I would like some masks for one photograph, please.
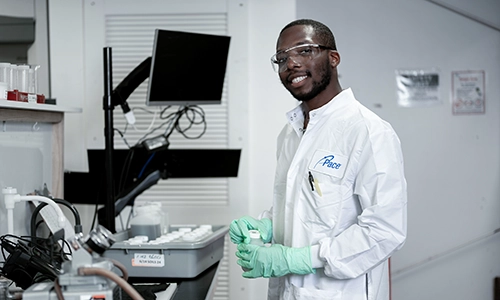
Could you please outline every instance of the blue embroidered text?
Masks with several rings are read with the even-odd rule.
[[[341,164],[333,161],[334,157],[334,155],[328,155],[319,160],[315,165],[315,169],[318,164],[319,164],[322,166],[326,166],[327,168],[338,169],[341,167]]]

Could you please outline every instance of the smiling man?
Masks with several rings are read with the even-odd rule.
[[[389,300],[389,281],[388,258],[402,247],[406,239],[407,191],[400,141],[391,126],[357,101],[351,89],[342,89],[338,79],[337,67],[340,59],[333,34],[327,26],[314,20],[296,20],[283,28],[278,39],[276,53],[270,60],[284,87],[302,103],[286,114],[288,122],[278,137],[278,150],[273,203],[271,209],[262,213],[258,218],[247,216],[234,220],[230,226],[231,241],[237,245],[238,264],[244,267],[243,278],[270,277],[268,299],[296,299]],[[258,229],[264,242],[271,244],[263,247],[250,244],[249,230]]]

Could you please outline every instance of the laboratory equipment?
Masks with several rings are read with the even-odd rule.
[[[165,278],[193,278],[223,258],[224,239],[229,229],[228,226],[206,225],[170,225],[169,233],[150,241],[146,236],[132,236],[130,230],[123,231],[114,235],[116,241],[109,249],[104,252],[103,256],[118,261],[126,267],[130,277]]]
[[[50,206],[56,211],[57,215],[57,225],[59,229],[64,228],[66,223],[66,218],[60,207],[51,199],[47,197],[32,195],[22,196],[17,193],[17,189],[11,187],[7,187],[1,190],[4,195],[5,206],[7,210],[8,226],[8,233],[13,234],[14,232],[14,219],[13,211],[16,203],[22,201],[38,201],[46,203]],[[51,227],[51,223],[47,222],[47,226]],[[52,233],[56,231],[51,228]]]
[[[114,162],[113,158],[114,142],[113,110],[115,106],[120,105],[129,124],[135,123],[135,117],[129,115],[131,111],[126,101],[130,95],[146,78],[150,77],[146,105],[163,105],[162,100],[169,95],[173,95],[174,100],[181,95],[190,95],[179,104],[187,106],[202,103],[221,103],[222,93],[228,55],[230,37],[160,30],[158,28],[155,33],[155,47],[161,46],[160,50],[153,49],[153,58],[148,57],[138,66],[113,90],[112,57],[112,47],[103,47],[104,73],[104,93],[103,97],[105,149],[106,158],[105,163],[106,187],[106,203],[103,209],[104,218],[101,219],[110,231],[116,232],[115,220],[116,212],[115,208],[116,192],[114,185]],[[211,69],[211,76],[204,81],[204,87],[193,89],[190,80],[186,80],[191,74],[191,70],[201,66]],[[179,59],[179,46],[183,49],[182,53],[187,59]],[[160,82],[161,88],[153,84],[153,80]],[[164,87],[165,82],[169,83],[168,89]],[[175,103],[171,101],[165,105],[171,105]],[[164,144],[168,146],[168,142],[166,139]],[[168,77],[175,73],[173,78]],[[164,51],[167,49],[174,51]]]
[[[30,66],[28,65],[18,65],[17,72],[16,71],[17,81],[18,85],[17,88],[19,92],[28,93],[28,89],[29,75]]]
[[[16,286],[25,289],[29,287],[33,284],[48,280],[54,281],[60,273],[62,263],[69,259],[66,252],[62,250],[61,246],[59,242],[63,239],[63,230],[57,232],[49,238],[42,238],[25,236],[21,237],[9,234],[4,235],[0,237],[0,241],[3,255],[9,253],[2,265],[1,274],[14,282]]]
[[[43,282],[32,285],[23,292],[22,300],[57,299],[75,300],[86,299],[122,299],[122,292],[124,291],[134,299],[143,299],[138,292],[129,285],[126,280],[128,275],[126,269],[121,265],[108,259],[101,257],[102,253],[114,243],[114,239],[112,233],[103,227],[100,226],[90,232],[86,239],[81,232],[68,241],[73,249],[72,260],[67,262],[63,263],[63,271],[54,282]],[[119,276],[113,271],[116,266],[122,273],[123,278]]]

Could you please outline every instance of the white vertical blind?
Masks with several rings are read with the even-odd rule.
[[[222,35],[227,35],[227,13],[197,13],[193,14],[111,14],[105,15],[106,37],[106,45],[112,48],[113,70],[113,87],[117,86],[135,67],[152,54],[152,49],[155,29],[160,29]],[[138,197],[137,201],[159,201],[167,205],[228,205],[228,178],[177,179],[173,178],[161,181]],[[152,128],[160,126],[159,114],[162,107],[145,107],[148,81],[146,79],[131,95],[127,101],[133,111],[136,118],[135,129],[127,125],[120,108],[114,111],[114,127],[123,134],[123,138],[115,132],[115,148],[125,148],[132,146]],[[187,139],[175,131],[169,139],[171,149],[194,149],[227,148],[228,143],[227,85],[225,84],[222,97],[222,105],[207,105],[200,107],[204,110],[207,127],[206,131],[200,139]],[[203,125],[194,125],[186,134],[191,137],[197,137],[203,130]],[[196,88],[196,82],[202,80],[206,74],[193,70],[193,88]],[[152,137],[166,131],[164,126],[147,137]],[[166,111],[171,112],[177,111],[177,106]],[[190,59],[182,56],[178,59]],[[164,87],[168,92],[168,85]]]
[[[160,29],[222,35],[227,35],[227,13],[139,14],[109,14],[105,15],[105,27],[106,45],[112,48],[113,72],[113,86],[116,87],[135,67],[152,54],[152,49],[155,29]],[[229,202],[228,179],[224,178],[180,179],[173,178],[166,180],[162,180],[139,196],[136,201],[156,201],[167,207],[171,205],[178,206],[227,206]],[[147,133],[149,128],[159,127],[159,111],[163,108],[145,107],[148,79],[131,94],[127,101],[136,118],[135,129],[127,125],[120,108],[114,111],[114,127],[123,134],[123,138],[115,132],[114,148],[123,149],[133,145]],[[187,139],[175,131],[169,139],[171,149],[224,149],[228,147],[227,77],[223,89],[222,104],[203,106],[207,128],[203,136],[199,139]],[[216,288],[214,294],[214,300],[229,300],[229,282],[228,241],[226,236],[224,251],[224,257],[220,263]],[[204,76],[210,75],[193,70],[193,77],[189,79],[195,89],[197,81],[202,81]],[[198,136],[203,127],[195,127],[186,133],[190,136]],[[163,128],[154,132],[150,137],[162,134]],[[178,108],[170,108],[171,113]],[[189,57],[180,57],[179,59],[189,59]]]

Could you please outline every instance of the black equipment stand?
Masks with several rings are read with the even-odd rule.
[[[106,200],[105,204],[106,210],[106,216],[105,220],[106,224],[101,224],[113,233],[116,233],[115,220],[115,197],[113,167],[114,134],[113,125],[113,112],[114,106],[112,102],[112,82],[113,78],[112,73],[112,49],[109,47],[105,47],[103,52],[104,60],[104,86],[103,107],[105,115],[105,151],[106,195]]]

